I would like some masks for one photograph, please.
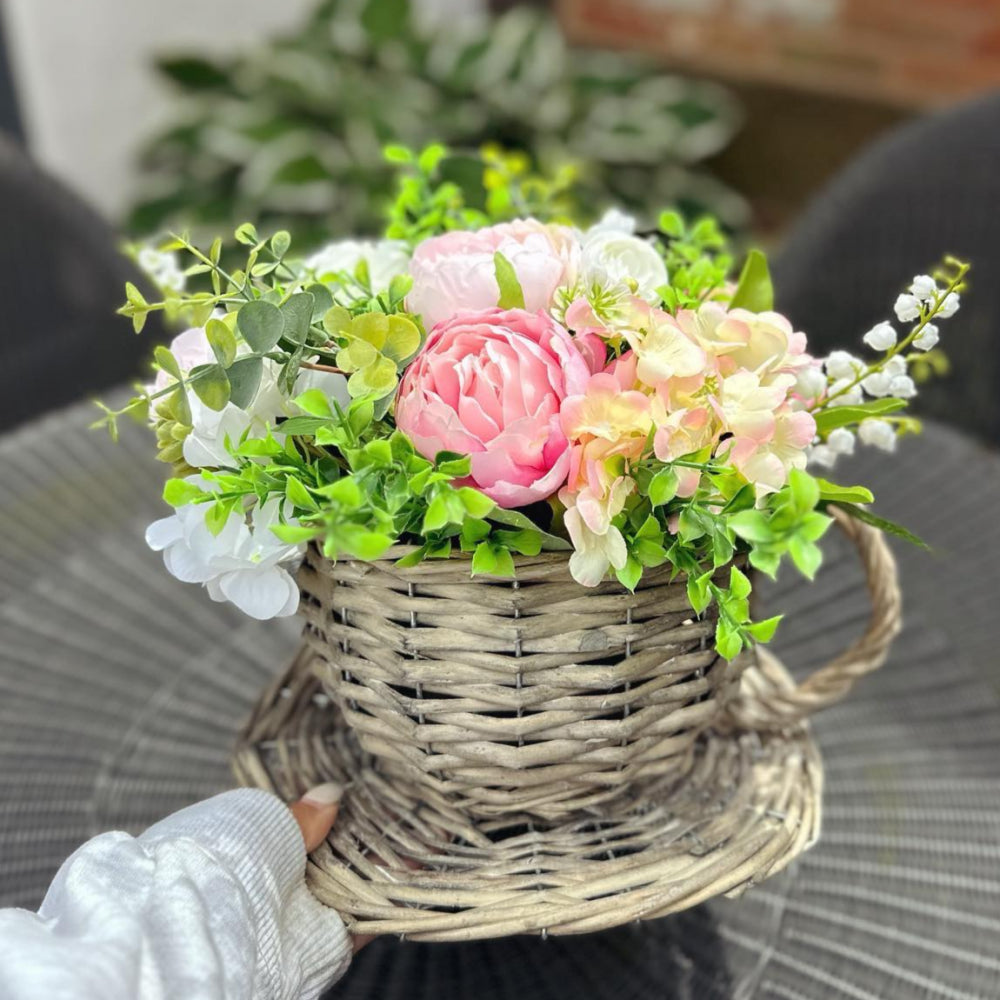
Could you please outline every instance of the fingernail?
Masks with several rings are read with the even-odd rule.
[[[343,795],[343,787],[337,782],[328,782],[309,789],[302,797],[302,801],[321,807],[329,806],[339,803]]]

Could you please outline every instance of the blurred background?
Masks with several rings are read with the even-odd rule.
[[[665,204],[717,214],[742,244],[759,243],[776,252],[779,304],[820,348],[849,345],[886,312],[901,282],[948,251],[973,257],[979,288],[952,353],[953,377],[965,378],[961,406],[937,389],[924,394],[922,404],[993,440],[1000,432],[993,387],[1000,376],[995,348],[984,362],[980,343],[993,335],[998,298],[991,272],[1000,259],[1000,222],[983,217],[998,192],[1000,116],[992,91],[1000,85],[1000,0],[564,0],[533,4],[470,0],[87,0],[0,0],[0,142],[5,240],[0,278],[20,337],[3,345],[0,423],[6,427],[135,374],[150,341],[135,342],[112,314],[129,268],[117,252],[122,240],[148,240],[173,227],[213,235],[244,221],[292,229],[301,248],[340,236],[374,231],[391,182],[380,153],[383,143],[440,140],[461,151],[493,142],[524,151],[543,169],[572,161],[581,169],[580,211],[587,215],[618,202],[649,222]],[[34,390],[40,357],[47,359],[45,404]],[[34,306],[43,283],[49,303],[43,321]]]

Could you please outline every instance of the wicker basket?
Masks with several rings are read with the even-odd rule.
[[[873,605],[870,626],[845,652],[796,688],[778,662],[763,650],[727,664],[713,649],[714,615],[692,616],[683,581],[670,582],[667,571],[648,573],[634,595],[611,582],[587,591],[570,580],[564,556],[546,555],[517,562],[517,581],[470,580],[467,561],[456,558],[399,570],[390,558],[374,563],[331,563],[312,553],[301,570],[306,643],[288,675],[263,697],[237,752],[237,777],[291,796],[317,780],[344,780],[350,789],[330,843],[313,856],[312,885],[320,898],[342,911],[356,932],[395,932],[435,941],[527,932],[575,933],[678,910],[720,892],[733,892],[778,870],[813,842],[818,831],[821,768],[803,719],[843,696],[858,677],[880,666],[900,625],[900,599],[894,563],[882,535],[852,520],[837,518],[861,556]]]

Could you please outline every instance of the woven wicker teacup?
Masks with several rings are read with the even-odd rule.
[[[589,590],[572,581],[565,554],[551,552],[517,560],[515,581],[470,576],[468,559],[458,556],[403,569],[394,565],[406,549],[393,550],[377,562],[331,562],[312,549],[299,573],[306,637],[320,681],[386,780],[431,803],[480,820],[523,818],[553,822],[577,816],[613,813],[620,800],[639,801],[644,783],[682,780],[696,764],[695,746],[704,730],[737,724],[763,730],[792,725],[809,713],[842,697],[856,677],[879,666],[899,625],[899,596],[891,556],[879,532],[841,516],[837,521],[859,549],[875,608],[869,630],[852,647],[798,688],[748,702],[737,700],[746,654],[729,664],[714,650],[715,607],[696,617],[689,608],[684,577],[671,581],[668,567],[646,572],[634,595],[614,581]]]

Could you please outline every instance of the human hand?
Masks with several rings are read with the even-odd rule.
[[[317,786],[311,789],[300,799],[291,805],[290,809],[301,830],[307,853],[311,852],[320,846],[329,834],[338,815],[343,789],[339,784],[331,782]],[[373,939],[372,935],[353,935],[354,952],[356,953]]]

